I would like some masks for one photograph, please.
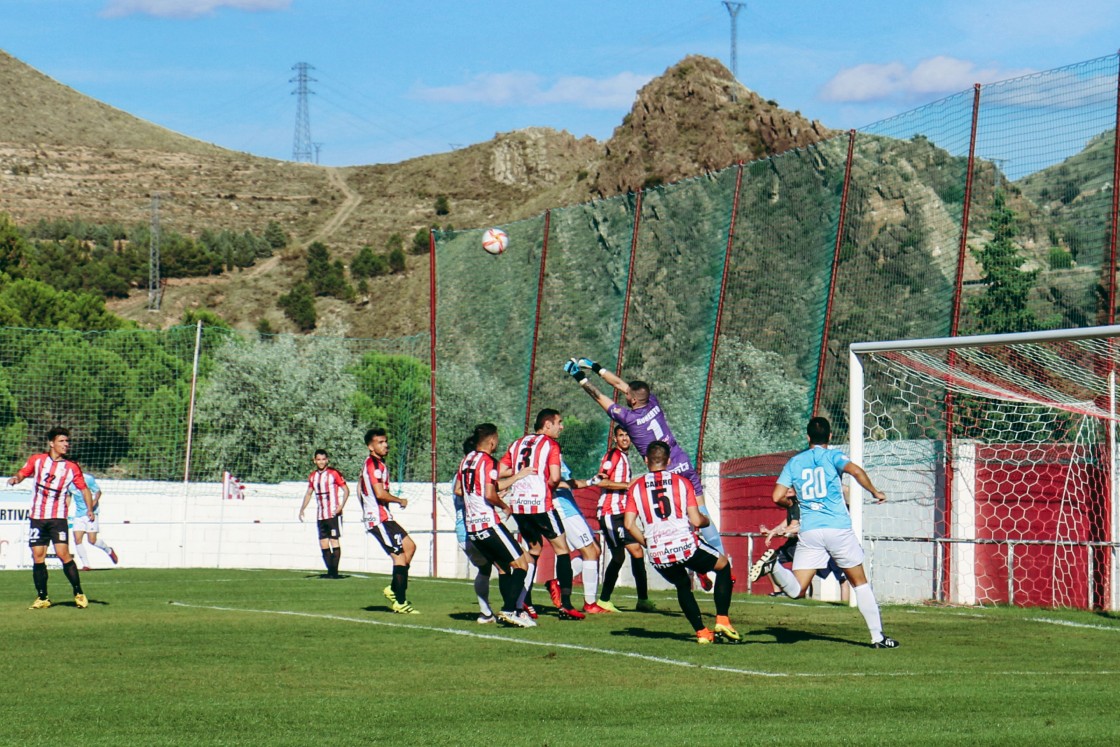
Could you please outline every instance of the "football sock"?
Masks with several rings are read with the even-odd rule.
[[[393,565],[392,572],[391,589],[398,603],[402,603],[406,601],[405,590],[405,566],[399,566]]]
[[[531,592],[532,586],[535,582],[536,562],[537,558],[533,557],[532,561],[528,565],[525,578],[522,589],[519,593],[518,608],[524,605],[532,605],[531,596]]]
[[[648,585],[645,560],[644,557],[640,558],[631,557],[631,570],[635,581],[636,591],[639,600],[643,600],[648,598]]]
[[[573,578],[571,562],[571,557],[568,555],[563,555],[556,558],[556,579],[559,584],[561,593],[562,605],[565,608],[572,608],[571,595]]]
[[[33,575],[34,583],[39,599],[47,599],[47,587],[48,573],[46,564],[45,563],[35,563],[33,566]]]
[[[326,568],[328,574],[332,573],[331,572],[332,558],[332,548],[321,548],[321,552],[322,558]]]
[[[518,598],[525,585],[526,571],[518,568],[512,568],[510,573],[503,576],[509,578],[507,590],[503,592],[503,609],[507,612],[512,612],[516,610],[518,605]]]
[[[583,584],[585,604],[592,604],[596,602],[598,591],[598,568],[599,564],[598,559],[584,561],[581,574]]]
[[[772,572],[772,577],[775,582],[786,595],[792,598],[798,598],[801,594],[802,589],[794,573],[779,563],[775,563]]]
[[[330,573],[335,576],[337,576],[341,558],[341,550],[340,545],[336,547],[331,548],[331,560]]]
[[[727,617],[731,601],[732,593],[731,566],[729,562],[723,569],[716,572],[714,586],[714,600],[717,615]]]
[[[624,560],[624,556],[622,552],[617,552],[612,554],[605,570],[602,589],[600,596],[602,600],[609,601],[613,592],[615,586]],[[643,594],[639,593],[639,598],[643,598]]]
[[[691,579],[686,575],[682,574],[682,578],[675,583],[678,601],[681,608],[689,622],[693,627],[695,631],[699,631],[705,628],[700,609],[691,588]]]
[[[88,567],[89,565],[86,551],[85,542],[80,543],[76,543],[74,547],[76,553],[81,563],[81,567]]]
[[[716,549],[722,554],[725,553],[721,536],[718,529],[712,521],[709,525],[700,529],[700,533],[703,540]],[[699,507],[699,512],[710,519],[710,515],[706,506]]]
[[[862,586],[853,587],[852,592],[855,596],[858,609],[864,617],[870,633],[872,642],[879,642],[883,637],[880,610],[870,583],[866,583]]]
[[[492,564],[486,564],[478,568],[474,581],[474,588],[479,604],[480,612],[485,615],[492,615],[492,610],[489,603],[490,580]],[[503,601],[507,595],[502,591]],[[499,585],[501,590],[501,578]]]
[[[93,543],[95,548],[96,547],[101,550],[108,556],[113,548],[109,546],[99,537],[97,541]],[[84,554],[79,550],[79,555],[84,559]],[[85,565],[84,561],[82,565]],[[81,548],[80,544],[78,547]]]
[[[577,552],[576,554],[570,556],[571,565],[573,574],[573,578],[582,575],[584,560],[581,554]]]
[[[506,613],[513,613],[516,609],[516,586],[513,578],[510,573],[501,573],[498,580],[498,584],[502,599],[502,611]]]
[[[83,594],[80,582],[79,572],[76,564],[72,559],[63,565],[63,572],[71,584],[75,594]]]

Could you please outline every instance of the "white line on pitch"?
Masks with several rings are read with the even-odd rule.
[[[573,644],[528,640],[474,632],[459,629],[397,623],[392,622],[334,615],[283,610],[267,610],[193,604],[173,601],[172,605],[181,607],[233,612],[300,617],[333,620],[412,630],[420,630],[509,643],[541,647],[557,648],[631,658],[662,664],[682,667],[708,669],[762,677],[785,677],[790,675],[783,673],[775,673],[701,664],[642,654]]]
[[[1074,622],[1050,618],[1026,618],[1029,621],[1071,627],[1116,632],[1120,632],[1120,626],[1112,626]]]
[[[665,665],[771,678],[901,677],[942,676],[954,673],[941,671],[921,672],[902,671],[884,672],[830,672],[822,673],[800,672],[769,672],[671,659],[631,652],[566,643],[529,640],[475,632],[459,629],[399,623],[377,620],[336,615],[285,610],[268,610],[197,604],[173,601],[171,605],[186,608],[331,620],[411,630],[420,630],[472,638],[539,647],[549,647],[636,659]],[[1009,676],[1120,675],[1120,670],[1057,672],[1029,671],[994,672],[990,673],[999,676]]]

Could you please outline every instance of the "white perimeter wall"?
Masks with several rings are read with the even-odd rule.
[[[220,483],[180,483],[116,480],[97,478],[103,492],[100,515],[102,539],[118,553],[121,567],[160,568],[216,567],[325,570],[319,550],[314,501],[308,506],[305,523],[298,522],[298,514],[307,483],[247,484],[244,500],[222,500]],[[456,540],[450,484],[438,483],[435,520],[438,531],[433,535],[431,483],[397,483],[393,492],[409,500],[408,508],[393,511],[396,520],[409,532],[418,547],[410,573],[415,577],[432,575],[434,552],[438,577],[463,577],[474,576]],[[30,493],[23,485],[0,490],[0,570],[30,569],[31,558],[27,542]],[[348,572],[391,573],[391,562],[379,544],[364,531],[357,495],[353,493],[344,512],[341,570]],[[707,502],[714,521],[719,522],[719,464],[709,464],[704,469]],[[113,567],[106,554],[90,546],[86,552],[91,568]],[[618,586],[633,586],[628,562],[623,567]],[[652,568],[649,574],[651,588],[669,588]]]

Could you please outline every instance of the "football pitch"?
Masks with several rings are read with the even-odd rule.
[[[83,574],[89,609],[76,609],[60,570],[51,572],[52,609],[29,611],[34,594],[30,571],[0,572],[0,622],[3,632],[0,744],[170,745],[443,744],[577,745],[596,744],[1115,744],[1120,733],[1120,615],[1010,608],[964,609],[885,605],[884,629],[903,644],[898,650],[872,650],[859,612],[842,605],[736,595],[731,616],[746,643],[698,647],[672,595],[654,593],[659,612],[593,616],[583,621],[559,621],[539,589],[533,597],[542,611],[539,628],[523,630],[479,625],[473,589],[467,580],[413,578],[409,596],[421,615],[394,615],[381,594],[386,576],[355,575],[336,581],[320,579],[317,572],[226,570],[115,570]],[[613,600],[622,610],[633,609],[632,590],[620,589]],[[698,594],[707,619],[714,614],[710,596]]]

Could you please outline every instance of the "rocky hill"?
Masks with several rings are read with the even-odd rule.
[[[289,249],[257,266],[217,277],[169,280],[161,313],[146,312],[146,292],[139,288],[129,299],[113,302],[112,310],[145,325],[172,325],[190,308],[209,308],[239,327],[251,328],[263,317],[279,330],[293,329],[276,307],[276,299],[291,288],[304,271],[304,250],[312,240],[324,241],[336,257],[348,262],[364,244],[381,250],[388,234],[408,236],[431,225],[469,227],[503,223],[541,213],[544,209],[609,196],[805,146],[834,134],[825,127],[788,111],[740,85],[718,61],[690,56],[641,89],[631,111],[606,143],[538,127],[499,135],[486,143],[394,164],[330,168],[260,158],[192,140],[90,99],[0,52],[0,209],[20,224],[60,217],[131,224],[149,221],[152,195],[159,193],[161,225],[191,235],[207,228],[262,231],[269,221],[277,221],[295,238]],[[427,329],[427,256],[410,256],[405,274],[372,279],[369,294],[352,303],[327,298],[316,301],[322,327],[356,336],[397,336]],[[446,196],[449,213],[437,216],[436,197]]]

